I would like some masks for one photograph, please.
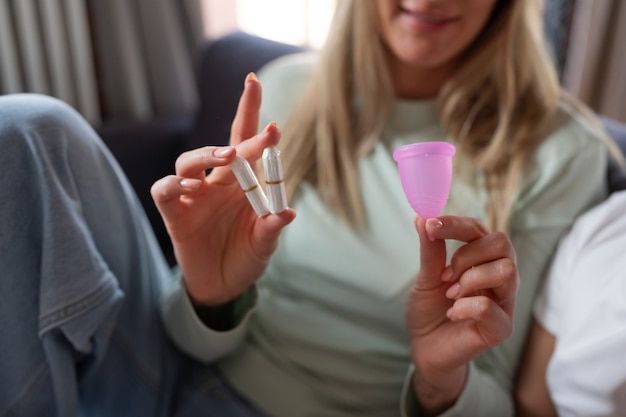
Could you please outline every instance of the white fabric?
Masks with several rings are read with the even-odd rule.
[[[581,217],[572,230],[563,240],[553,264],[543,292],[535,308],[536,317],[547,330],[556,336],[556,347],[547,369],[547,379],[550,392],[560,416],[626,416],[626,190],[612,195],[608,200]]]

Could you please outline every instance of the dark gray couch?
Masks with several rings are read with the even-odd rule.
[[[626,156],[626,124],[602,116],[601,120],[608,133],[614,138],[621,150],[622,154]],[[623,167],[619,166],[613,161],[609,167],[608,180],[611,191],[621,190],[626,189],[626,172]]]

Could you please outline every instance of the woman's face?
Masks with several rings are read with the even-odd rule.
[[[433,82],[440,80],[439,85],[453,68],[458,57],[482,31],[489,18],[497,0],[375,0],[382,38],[392,53],[392,70],[397,83],[404,84],[411,80],[398,80],[397,77],[407,77],[410,73],[424,81],[423,76],[434,77]]]

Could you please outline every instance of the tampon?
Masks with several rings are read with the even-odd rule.
[[[277,147],[271,147],[265,148],[262,157],[264,169],[267,195],[269,202],[269,208],[272,213],[280,213],[288,208],[287,203],[280,152]]]
[[[256,176],[247,160],[237,154],[235,158],[231,164],[231,168],[235,176],[256,214],[260,217],[270,212],[267,198],[259,184]]]

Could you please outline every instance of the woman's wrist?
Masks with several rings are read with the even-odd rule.
[[[196,314],[203,324],[213,330],[218,331],[228,331],[233,329],[238,326],[247,311],[255,305],[257,296],[256,287],[253,285],[237,298],[219,305],[208,305],[196,302],[190,297],[191,303]]]
[[[469,367],[466,365],[455,369],[447,371],[443,373],[421,371],[416,367],[413,377],[413,382],[415,393],[417,399],[421,410],[424,415],[433,416],[440,414],[453,406],[461,394],[467,378]]]

